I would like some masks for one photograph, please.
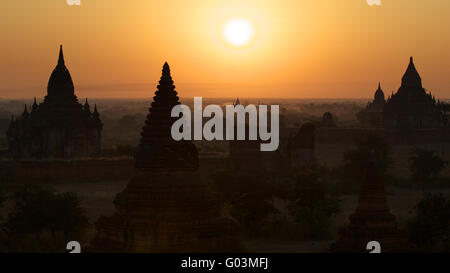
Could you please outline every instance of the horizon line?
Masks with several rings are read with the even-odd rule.
[[[237,99],[235,98],[244,99],[268,99],[291,100],[339,100],[373,100],[372,97],[363,98],[365,97],[346,97],[342,98],[336,97],[316,98],[312,97],[253,97],[239,96],[221,97],[207,96],[209,97],[201,96],[179,96],[179,99],[192,99],[195,97],[201,97],[205,99]],[[82,99],[86,98],[90,99],[111,100],[147,100],[151,99],[152,100],[154,96],[144,97],[91,97],[77,96],[77,99]],[[35,97],[29,98],[24,98],[20,97],[14,98],[6,98],[0,97],[0,100],[34,100]],[[44,100],[44,97],[37,97],[36,95],[36,99]],[[450,100],[450,96],[449,98],[443,98],[437,100]]]

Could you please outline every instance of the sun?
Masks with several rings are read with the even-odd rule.
[[[223,35],[226,42],[230,45],[236,47],[242,47],[248,45],[252,41],[254,34],[254,29],[250,21],[242,18],[235,18],[227,21],[223,29]]]

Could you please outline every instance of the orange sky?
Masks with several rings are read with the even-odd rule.
[[[26,98],[45,95],[48,78],[57,61],[58,45],[63,44],[66,63],[71,73],[78,97],[148,97],[152,96],[161,72],[162,63],[167,60],[171,66],[174,79],[181,96],[228,97],[334,98],[367,98],[372,96],[379,80],[387,93],[397,90],[411,54],[415,59],[416,66],[422,75],[424,86],[439,98],[450,98],[450,2],[446,0],[382,0],[382,6],[369,6],[365,0],[256,0],[252,1],[240,0],[178,0],[153,1],[147,0],[81,0],[81,6],[68,6],[65,0],[2,0],[0,12],[0,98]],[[232,48],[223,41],[222,29],[227,20],[234,17],[247,18],[255,27],[255,38],[246,48]]]

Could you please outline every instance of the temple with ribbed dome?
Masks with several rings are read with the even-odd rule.
[[[426,90],[422,85],[422,80],[416,68],[412,57],[411,56],[409,64],[402,78],[401,86],[395,94],[394,93],[385,100],[384,93],[380,85],[375,93],[374,101],[369,103],[365,109],[358,113],[357,117],[363,124],[373,127],[382,127],[390,129],[415,129],[438,128],[442,126],[443,118],[443,113],[441,107],[441,103],[434,98],[431,93]]]
[[[142,130],[140,142],[135,155],[135,168],[133,177],[123,191],[116,196],[114,203],[116,210],[112,216],[99,218],[96,227],[97,232],[90,245],[89,251],[96,252],[155,252],[159,253],[176,252],[226,252],[240,250],[240,245],[236,237],[237,227],[235,221],[230,217],[223,215],[217,195],[210,191],[208,187],[202,180],[198,171],[199,163],[197,149],[191,141],[185,140],[175,141],[171,135],[171,127],[176,118],[171,117],[172,108],[180,102],[170,73],[169,65],[165,63],[162,70],[162,74],[144,126]]]
[[[100,154],[101,146],[101,133],[103,125],[96,104],[92,112],[87,99],[83,105],[79,103],[74,91],[74,85],[70,74],[65,64],[62,47],[60,46],[58,62],[51,75],[48,83],[47,92],[43,102],[38,104],[35,98],[30,112],[26,104],[21,117],[13,117],[7,131],[8,151],[11,158],[20,160],[39,159],[68,159],[94,157]]]

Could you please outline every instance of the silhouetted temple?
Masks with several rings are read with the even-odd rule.
[[[46,95],[43,102],[38,105],[35,99],[30,112],[28,110],[26,105],[21,117],[11,120],[7,133],[8,148],[10,156],[17,159],[69,158],[90,157],[99,155],[101,147],[101,133],[103,125],[100,119],[96,104],[92,113],[87,98],[84,106],[79,103],[77,97],[74,92],[74,87],[70,73],[65,65],[62,48],[61,45],[58,62],[49,79]]]
[[[288,148],[288,152],[290,167],[294,168],[301,167],[311,167],[314,163],[314,158],[315,136],[315,126],[312,122],[307,122],[301,126],[298,132],[289,139]]]
[[[374,102],[369,104],[365,110],[358,114],[359,119],[366,123],[373,125],[380,125],[386,128],[396,128],[400,129],[409,128],[413,129],[434,128],[442,126],[443,114],[440,107],[440,103],[436,101],[434,97],[423,88],[422,84],[422,80],[414,65],[412,56],[408,67],[403,77],[401,86],[396,93],[391,95],[384,104],[384,94],[380,87],[376,92]]]
[[[237,119],[235,120],[234,127],[234,140],[229,141],[229,153],[232,167],[236,170],[251,170],[261,168],[261,154],[260,147],[261,141],[257,140],[249,140],[249,133],[250,129],[248,121],[248,117],[246,115],[245,126],[245,130],[246,140],[237,140]],[[241,103],[238,97],[233,105],[241,105],[245,107]]]
[[[336,127],[336,117],[330,112],[325,112],[322,117],[322,121],[319,125],[319,126],[324,127]]]
[[[380,84],[379,82],[378,87],[375,93],[373,102],[369,102],[365,109],[361,111],[357,114],[358,119],[364,124],[369,126],[378,127],[383,125],[383,114],[384,108],[386,104],[385,96]]]
[[[198,155],[197,150],[193,143],[187,140],[175,141],[171,136],[171,125],[178,118],[171,118],[171,109],[180,102],[170,73],[169,65],[165,63],[162,71],[162,75],[141,134],[140,144],[137,150],[135,160],[135,173],[125,190],[117,195],[114,201],[116,212],[110,217],[101,217],[97,223],[97,235],[91,243],[91,251],[110,252],[218,252],[233,251],[239,248],[235,235],[237,230],[234,219],[222,216],[218,198],[208,188],[202,181],[198,171]]]
[[[372,241],[376,241],[380,243],[381,247],[381,252],[403,252],[408,250],[407,238],[406,233],[398,229],[395,216],[391,213],[387,205],[387,200],[383,182],[381,181],[378,169],[372,158],[367,169],[365,178],[361,185],[358,204],[356,211],[349,217],[349,223],[348,227],[340,231],[338,241],[333,244],[331,248],[331,252],[358,253],[369,252],[366,248],[367,244]]]

